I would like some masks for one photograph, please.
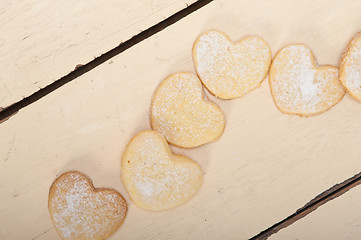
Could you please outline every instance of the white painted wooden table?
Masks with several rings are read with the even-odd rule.
[[[329,202],[299,221],[282,230],[278,233],[269,238],[269,240],[283,240],[296,239],[301,240],[326,239],[330,240],[349,239],[360,239],[361,217],[360,213],[361,207],[361,187],[357,186],[339,197]]]
[[[194,71],[191,53],[192,45],[198,35],[207,29],[219,29],[228,34],[232,39],[237,40],[247,35],[259,35],[269,42],[273,54],[285,44],[298,42],[307,44],[313,49],[319,63],[337,65],[346,43],[360,28],[361,16],[359,12],[361,5],[359,1],[319,1],[303,0],[257,1],[218,0],[209,4],[166,29],[145,40],[24,109],[0,125],[0,239],[58,239],[57,235],[51,223],[47,208],[48,189],[57,175],[69,170],[79,170],[92,178],[96,187],[111,187],[121,192],[129,202],[129,212],[124,224],[111,239],[247,239],[293,213],[321,192],[361,171],[361,104],[346,95],[342,101],[329,111],[319,116],[306,118],[281,114],[276,108],[271,97],[267,80],[258,89],[239,99],[226,102],[210,97],[219,104],[225,113],[227,122],[224,134],[218,142],[193,149],[171,148],[177,153],[187,155],[200,163],[205,173],[203,187],[192,200],[173,210],[156,213],[143,210],[132,204],[120,181],[120,158],[126,144],[133,135],[142,130],[149,129],[149,110],[151,97],[158,84],[169,74],[180,71]],[[360,205],[354,205],[350,214],[358,214],[361,209]],[[73,66],[79,62],[69,61],[63,64]],[[93,50],[100,46],[89,42]],[[97,54],[88,48],[90,56]],[[359,237],[361,230],[355,228]],[[45,80],[53,79],[44,75]]]
[[[0,2],[0,70],[0,107],[4,108],[28,96],[74,70],[77,64],[85,64],[129,39],[133,36],[150,27],[191,4],[196,0],[150,0],[130,1],[112,0],[104,2],[95,0],[81,1],[64,0],[60,1],[53,0],[41,1],[27,0],[23,1],[5,0]]]

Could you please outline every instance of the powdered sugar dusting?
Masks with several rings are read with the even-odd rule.
[[[210,31],[200,36],[195,46],[196,51],[195,56],[196,69],[202,81],[211,92],[218,97],[228,99],[242,96],[259,85],[267,73],[271,58],[269,47],[263,40],[257,37],[249,37],[236,44],[234,44],[224,35],[217,31]]]
[[[315,72],[315,70],[313,69],[308,70],[310,71],[305,71],[300,73],[297,77],[297,82],[300,82],[300,88],[303,99],[309,100],[317,96],[318,89],[320,84],[314,82]]]
[[[360,36],[356,36],[351,42],[349,50],[345,55],[343,61],[342,65],[344,65],[344,70],[340,77],[344,85],[348,90],[349,91],[360,100],[361,100],[361,38]]]
[[[149,210],[165,210],[177,206],[192,197],[197,191],[201,185],[202,175],[199,165],[189,159],[177,156],[171,154],[170,150],[162,136],[154,131],[147,131],[137,135],[132,141],[130,146],[127,147],[127,158],[123,159],[122,170],[122,176],[125,181],[128,192],[135,203]]]
[[[348,75],[346,78],[345,85],[349,90],[353,92],[357,95],[360,95],[361,93],[361,67],[359,70],[357,67],[353,67],[348,70]],[[360,64],[361,66],[361,63]]]
[[[118,228],[125,218],[127,208],[124,199],[110,190],[103,190],[100,192],[95,192],[91,184],[86,176],[76,172],[71,172],[63,175],[56,180],[53,185],[51,194],[49,198],[49,209],[55,226],[64,239],[103,239],[111,234],[114,230]]]
[[[271,67],[270,82],[273,96],[276,103],[280,108],[290,113],[301,114],[313,114],[327,109],[337,103],[343,95],[344,91],[338,80],[338,73],[337,69],[332,67],[320,71],[313,63],[313,56],[311,51],[306,47],[302,45],[289,45],[281,50],[274,59]]]
[[[152,127],[163,135],[169,142],[182,147],[195,147],[214,140],[222,134],[225,123],[224,115],[219,107],[213,103],[206,101],[203,97],[203,91],[201,83],[197,76],[191,73],[179,73],[172,75],[165,80],[163,82],[157,90],[154,96],[151,111]]]

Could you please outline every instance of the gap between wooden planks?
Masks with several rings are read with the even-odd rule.
[[[320,62],[337,64],[340,53],[358,26],[351,24],[360,18],[353,9],[357,9],[357,2],[349,1],[346,9],[337,9],[337,2],[328,2],[330,9],[336,9],[335,15],[339,16],[345,10],[349,17],[338,23],[337,18],[325,19],[324,3],[281,1],[282,9],[294,13],[279,16],[270,14],[273,5],[264,1],[252,2],[257,7],[252,11],[243,11],[244,18],[236,21],[240,9],[244,9],[251,2],[215,1],[167,29],[140,43],[127,51],[24,109],[17,115],[0,126],[2,138],[0,142],[9,151],[1,153],[1,175],[1,181],[4,195],[0,196],[4,205],[1,211],[8,221],[2,224],[1,233],[22,236],[37,236],[51,227],[46,207],[47,191],[56,174],[75,168],[86,173],[93,179],[96,186],[113,187],[126,194],[119,181],[119,170],[113,167],[118,165],[122,150],[129,138],[139,130],[149,128],[147,119],[150,100],[155,88],[165,76],[176,71],[186,70],[194,71],[191,56],[191,45],[198,34],[208,28],[217,28],[225,31],[235,40],[246,34],[261,34],[270,44],[274,53],[280,47],[296,38],[311,46]],[[135,207],[130,203],[130,211],[125,224],[113,238],[124,236],[134,239],[144,237],[166,239],[175,236],[190,238],[206,237],[216,239],[226,235],[230,239],[248,238],[290,215],[315,195],[359,171],[360,167],[358,163],[359,149],[351,148],[360,142],[359,121],[359,103],[346,96],[341,103],[326,113],[314,118],[304,119],[279,113],[273,105],[266,81],[261,88],[238,100],[224,101],[212,98],[220,104],[227,116],[227,130],[219,141],[197,149],[189,150],[173,148],[176,152],[185,154],[199,161],[206,173],[204,187],[196,197],[181,207],[165,213],[149,213]],[[299,21],[305,14],[311,22],[319,22],[320,32],[296,32],[291,37],[287,34],[296,26],[304,29],[310,26],[308,21]],[[17,223],[28,227],[24,230],[11,232]],[[332,30],[344,30],[345,35],[332,36]],[[266,18],[259,22],[259,13],[266,14]],[[251,21],[253,25],[248,25],[246,20]],[[349,158],[343,159],[346,153]],[[38,220],[34,227],[34,219]]]
[[[341,239],[346,240],[360,239],[361,217],[360,212],[361,206],[360,202],[361,194],[361,186],[354,187],[360,184],[360,179],[353,184],[353,188],[346,192],[343,190],[338,194],[337,198],[319,207],[317,210],[310,213],[306,216],[286,228],[281,229],[279,233],[274,235],[269,238],[271,240],[285,240],[292,239],[305,240],[320,239],[337,240]]]
[[[178,12],[166,19],[158,23],[136,35],[131,38],[123,43],[98,57],[86,64],[82,65],[77,65],[74,70],[65,76],[57,80],[27,97],[9,106],[5,109],[0,106],[0,123],[8,119],[15,114],[21,109],[36,101],[60,87],[69,82],[75,79],[85,73],[93,69],[101,64],[131,47],[149,37],[171,25],[178,21],[184,17],[202,7],[212,1],[210,0],[199,0],[186,8]]]
[[[209,3],[212,0],[201,0],[196,2],[166,19],[153,26],[148,29],[143,31],[122,44],[106,53],[102,54],[101,56],[96,58],[90,62],[84,65],[77,65],[74,71],[56,81],[42,89],[14,104],[6,108],[7,109],[0,108],[0,123],[8,119],[22,108],[38,100],[42,97],[46,95],[67,83],[71,81],[85,73],[91,70],[113,57],[138,43],[143,40],[162,30],[168,26],[172,24],[196,10],[205,5]]]
[[[353,188],[361,184],[361,173],[360,173],[341,183],[336,185],[322,193],[313,199],[303,207],[299,209],[293,214],[281,221],[277,223],[253,237],[249,240],[264,240],[269,238],[272,239],[289,239],[293,238],[301,240],[302,239],[331,239],[330,236],[334,239],[356,239],[356,236],[359,236],[359,231],[351,231],[347,233],[348,237],[341,237],[340,233],[333,234],[330,230],[332,224],[326,224],[322,221],[331,221],[327,218],[319,218],[317,222],[312,222],[312,220],[307,220],[308,225],[314,225],[314,227],[306,227],[304,223],[295,223],[298,228],[298,232],[295,233],[294,230],[288,230],[282,231],[280,235],[276,234],[281,230],[288,227],[311,213],[314,215],[319,216],[319,212],[313,213],[317,209],[335,198],[339,197]],[[337,209],[331,206],[331,212],[329,214],[333,220],[338,218],[340,216],[336,211],[341,212],[343,219],[348,218],[356,218],[356,220],[351,220],[352,224],[348,225],[350,221],[336,221],[336,224],[333,224],[332,229],[339,229],[341,224],[345,233],[351,228],[357,227],[361,226],[361,220],[357,210],[360,209],[359,204],[341,204],[345,199],[343,196],[341,201],[337,200]],[[320,234],[318,226],[326,226],[328,227]],[[321,235],[330,235],[327,237],[321,237]],[[324,208],[330,209],[328,205]],[[303,238],[305,234],[308,238]],[[358,203],[360,201],[354,200]],[[347,215],[346,212],[351,214]]]
[[[0,107],[5,108],[28,96],[72,71],[80,64],[85,64],[97,57],[131,38],[133,36],[154,25],[173,14],[185,8],[197,0],[151,0],[129,1],[112,0],[104,2],[95,0],[81,1],[73,1],[69,0],[59,1],[53,0],[43,1],[27,0],[23,1],[5,0],[0,3],[0,31],[2,35],[0,39],[0,89]]]

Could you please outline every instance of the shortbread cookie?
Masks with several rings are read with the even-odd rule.
[[[121,162],[121,178],[124,185],[127,190],[132,201],[138,206],[148,210],[157,211],[165,210],[173,208],[183,203],[195,195],[202,183],[203,174],[199,165],[192,160],[184,156],[178,155],[174,155],[171,151],[168,144],[162,135],[155,131],[143,131],[134,136],[128,144],[123,154]]]
[[[343,85],[348,93],[353,97],[359,101],[361,101],[361,31],[349,42],[345,52],[342,57],[340,65],[340,80]]]
[[[206,99],[201,82],[195,74],[189,73],[179,73],[168,76],[160,85],[154,95],[151,106],[151,122],[152,128],[162,134],[169,143],[185,148],[194,147],[216,140],[222,135],[225,125],[225,119],[222,110],[214,103]]]
[[[261,37],[251,36],[247,37],[236,43],[233,43],[228,36],[221,32],[213,30],[200,35],[194,44],[193,49],[193,57],[197,73],[203,83],[210,92],[216,96],[223,99],[233,99],[244,95],[259,86],[267,74],[272,57],[269,46]]]
[[[303,116],[309,116],[319,114],[329,109],[340,101],[344,95],[345,91],[338,78],[338,68],[331,66],[318,66],[311,50],[303,44],[295,44],[286,46],[279,51],[274,58],[270,68],[270,77],[269,77],[271,92],[276,105],[281,112]]]
[[[120,227],[123,222],[127,212],[127,204],[121,194],[114,190],[110,189],[95,189],[90,179],[85,175],[79,172],[74,171],[63,174],[55,180],[50,189],[49,194],[48,206],[51,218],[57,231],[62,239],[73,240],[83,239],[90,240],[105,239],[114,233]]]

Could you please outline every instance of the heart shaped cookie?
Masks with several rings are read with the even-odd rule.
[[[349,42],[346,50],[341,59],[340,66],[340,80],[343,85],[348,93],[353,97],[359,101],[361,101],[361,31]]]
[[[143,131],[134,136],[128,144],[122,156],[121,165],[121,178],[124,185],[128,192],[131,199],[137,206],[154,211],[160,211],[173,208],[183,203],[195,195],[202,183],[203,174],[199,165],[192,160],[184,156],[178,155],[174,155],[171,151],[168,144],[162,135],[155,131]]]
[[[340,101],[344,95],[345,91],[338,78],[338,68],[331,66],[318,66],[310,49],[304,45],[300,44],[295,44],[286,46],[279,51],[274,58],[270,68],[270,77],[269,77],[271,92],[276,105],[281,112],[303,116],[309,116],[319,114],[329,109]]]
[[[176,73],[166,78],[160,85],[154,94],[151,106],[150,120],[152,128],[162,134],[169,143],[186,148],[195,147],[210,142],[214,141],[222,135],[225,125],[225,119],[222,110],[214,103],[205,99],[205,95],[200,81],[196,75],[191,73]]]
[[[254,36],[247,37],[236,43],[232,43],[228,36],[221,32],[213,30],[200,35],[194,44],[193,49],[193,57],[197,73],[203,83],[210,92],[216,96],[223,99],[233,99],[244,95],[259,86],[267,74],[271,60],[271,53],[268,44],[261,38]]]
[[[57,231],[62,238],[68,240],[83,239],[96,240],[105,239],[114,233],[120,227],[123,222],[127,212],[127,204],[121,194],[114,190],[110,189],[95,189],[90,179],[85,175],[79,172],[74,171],[65,173],[56,179],[52,185],[49,192],[48,206],[51,218]]]

